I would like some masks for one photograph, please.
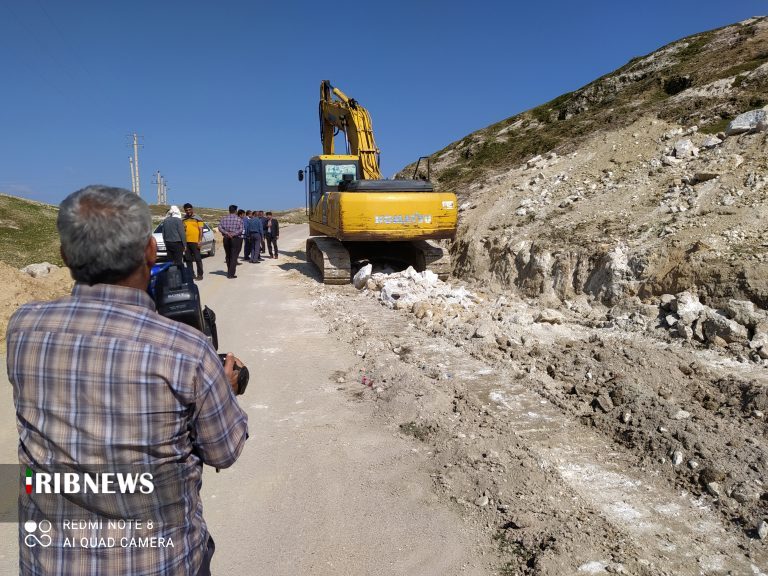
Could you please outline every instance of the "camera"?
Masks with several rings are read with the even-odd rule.
[[[195,283],[191,272],[185,267],[167,262],[153,266],[148,291],[155,302],[158,313],[167,318],[192,326],[206,335],[214,348],[218,350],[218,337],[215,313],[208,307],[201,304],[199,290]],[[235,365],[234,369],[238,374],[236,395],[241,395],[245,392],[249,379],[248,367]],[[218,354],[223,364],[226,359],[226,354]]]

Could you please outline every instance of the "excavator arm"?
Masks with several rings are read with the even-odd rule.
[[[339,130],[344,132],[352,155],[360,157],[361,173],[361,179],[368,180],[376,180],[381,179],[378,157],[380,152],[375,143],[370,115],[366,109],[358,104],[356,100],[348,98],[341,90],[332,86],[328,80],[322,80],[320,88],[320,100],[319,111],[323,154],[330,155],[334,154],[334,136]]]

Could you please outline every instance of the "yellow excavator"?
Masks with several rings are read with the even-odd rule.
[[[433,240],[455,237],[457,222],[457,200],[454,193],[435,191],[429,179],[429,163],[428,158],[426,179],[396,180],[382,179],[379,167],[379,151],[375,143],[370,115],[364,107],[325,80],[321,82],[319,113],[321,130],[322,154],[311,158],[307,167],[298,173],[299,181],[306,181],[306,194],[310,233],[306,247],[307,258],[319,269],[325,284],[348,284],[358,268],[367,263],[399,270],[411,265],[418,271],[429,269],[445,280],[450,272],[449,254]],[[334,138],[341,133],[344,137],[346,154],[335,153]],[[420,168],[418,162],[414,177]]]

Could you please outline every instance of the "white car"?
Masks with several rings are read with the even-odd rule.
[[[203,223],[203,237],[200,246],[201,256],[214,256],[216,248],[213,230],[205,223]],[[153,233],[153,235],[156,241],[158,250],[157,255],[159,260],[163,260],[167,258],[167,253],[162,233],[163,227],[162,221],[156,228]]]

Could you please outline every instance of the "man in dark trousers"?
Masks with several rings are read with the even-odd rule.
[[[268,211],[266,214],[266,220],[264,224],[264,234],[270,258],[278,259],[278,252],[277,241],[279,237],[279,222],[272,216],[272,212]]]
[[[243,221],[237,214],[238,209],[236,205],[230,205],[228,214],[221,219],[219,225],[219,230],[223,237],[223,243],[226,256],[227,269],[227,278],[236,278],[236,269],[239,255],[242,244],[243,228]]]
[[[181,219],[181,213],[176,205],[170,207],[163,222],[163,229],[162,233],[163,239],[166,249],[168,259],[175,264],[179,266],[183,266],[183,256],[187,246],[185,229]]]
[[[193,262],[197,267],[197,280],[203,280],[203,268],[200,247],[203,237],[203,222],[199,217],[195,215],[193,207],[189,202],[184,205],[185,215],[183,219],[186,234],[187,248],[185,253],[185,257],[190,274],[193,274]]]
[[[262,229],[265,230],[266,218],[263,210],[259,210],[257,214],[261,221],[262,225]],[[262,254],[266,252],[265,243],[265,238],[262,233],[260,251]]]
[[[243,223],[244,225],[244,240],[243,245],[244,251],[243,256],[243,260],[249,260],[251,252],[251,239],[248,232],[249,226],[249,222],[251,218],[252,214],[251,210],[245,211]]]
[[[262,262],[261,252],[259,248],[263,237],[263,231],[261,219],[255,216],[247,220],[246,229],[246,236],[249,240],[251,244],[250,261],[252,263]]]

